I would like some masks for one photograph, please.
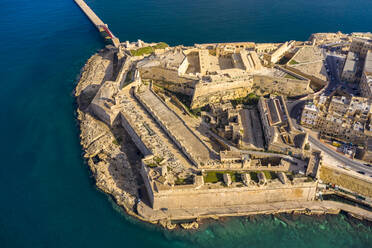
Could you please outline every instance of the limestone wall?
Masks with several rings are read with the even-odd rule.
[[[319,86],[325,86],[327,83],[327,81],[306,73],[305,73],[298,69],[292,66],[285,65],[284,68],[286,68],[288,70],[298,74],[302,76],[311,80],[311,82]]]
[[[270,62],[273,63],[277,63],[285,52],[287,52],[292,46],[294,42],[293,41],[289,43],[287,42],[286,42],[279,47],[276,51],[271,54],[270,58]]]
[[[113,113],[107,108],[103,107],[102,105],[96,104],[94,102],[90,105],[90,109],[93,114],[100,120],[107,124],[109,126],[111,126],[112,122],[113,122],[115,117]]]
[[[131,136],[132,140],[136,145],[137,147],[141,152],[144,156],[152,155],[152,154],[145,144],[143,143],[141,139],[128,121],[124,114],[122,113],[120,113],[120,121],[122,125],[130,136]]]
[[[210,189],[206,186],[200,189],[193,189],[171,190],[161,191],[154,194],[153,208],[156,209],[166,208],[170,209],[187,208],[193,208],[224,207],[240,205],[245,205],[259,203],[264,203],[290,201],[309,201],[314,200],[316,189],[316,182],[309,182],[292,185],[288,184],[284,184],[259,187],[229,187]]]
[[[264,75],[254,75],[253,79],[254,87],[260,88],[262,90],[268,93],[272,93],[281,94],[289,96],[295,96],[307,94],[312,93],[312,91],[310,88],[310,80],[301,80],[285,78],[275,77]]]
[[[187,57],[186,55],[183,61],[179,67],[178,70],[178,74],[180,75],[185,74],[190,64]]]
[[[153,67],[149,68],[139,68],[142,80],[143,79],[150,79],[158,81],[162,81],[166,83],[168,87],[167,88],[172,91],[177,92],[179,92],[187,95],[191,95],[194,89],[193,88],[196,78],[194,79],[190,77],[186,77],[178,75],[178,71],[165,68],[161,67]]]
[[[141,168],[140,173],[143,179],[145,185],[146,191],[148,195],[148,199],[150,200],[150,204],[153,205],[154,203],[154,199],[153,188],[151,184],[151,182],[149,178],[149,168],[145,165],[144,160],[145,159],[142,159],[141,164]]]
[[[117,112],[115,110],[115,101],[113,95],[117,93],[117,83],[112,81],[106,81],[101,87],[98,91],[96,95],[93,99],[89,107],[91,112],[102,121],[105,122],[110,127],[116,117]]]
[[[192,100],[191,108],[196,108],[204,106],[210,103],[214,103],[223,100],[229,100],[239,98],[245,96],[252,91],[252,81],[247,81],[224,82],[206,83],[200,83],[195,85],[195,89]]]
[[[141,77],[144,79],[150,79],[160,81],[160,84],[162,84],[168,89],[172,91],[177,92],[188,95],[192,95],[194,89],[193,87],[195,83],[196,79],[194,79],[187,77],[180,76],[176,70],[167,69],[162,67],[153,67],[149,68],[140,68]]]
[[[146,86],[134,92],[135,97],[157,122],[158,125],[162,128],[178,147],[193,164],[197,166],[202,163],[206,164],[209,159],[209,151],[207,147],[191,129],[187,125],[176,113],[165,104],[161,98],[160,98],[152,91],[151,86],[149,87]]]
[[[320,169],[320,178],[323,182],[328,183],[334,184],[365,196],[372,197],[372,180],[365,176],[359,175],[355,172],[348,171],[343,169],[330,166],[323,164]]]

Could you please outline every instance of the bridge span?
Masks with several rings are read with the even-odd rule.
[[[74,0],[75,2],[86,15],[90,20],[96,27],[104,38],[107,40],[111,41],[115,47],[119,47],[120,43],[119,39],[112,33],[108,27],[108,25],[103,22],[94,12],[83,0]]]

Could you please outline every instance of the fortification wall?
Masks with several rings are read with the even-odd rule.
[[[264,91],[268,93],[273,93],[282,94],[288,96],[295,96],[307,94],[312,93],[312,91],[310,88],[310,80],[299,80],[286,78],[274,77],[263,75],[254,75],[253,79],[254,87],[260,88],[263,92]]]
[[[93,102],[92,103],[89,107],[90,107],[90,112],[94,114],[97,118],[105,123],[109,126],[111,126],[111,125],[114,120],[114,115],[109,109],[105,108],[104,108],[100,105]]]
[[[320,172],[320,178],[323,182],[328,183],[334,184],[350,190],[354,192],[358,193],[364,196],[372,197],[372,180],[363,176],[355,174],[353,176],[352,172],[339,168],[323,164],[321,165]]]
[[[113,81],[106,81],[101,87],[98,91],[96,95],[89,106],[91,113],[93,114],[108,125],[108,126],[112,126],[111,125],[115,119],[117,114],[117,112],[114,107],[115,103],[113,99],[113,95],[118,92],[117,91],[117,83]]]
[[[162,129],[171,139],[185,155],[194,165],[198,166],[198,164],[196,160],[190,155],[189,149],[182,144],[177,138],[175,134],[172,131],[172,129],[165,126],[163,121],[162,120],[150,106],[142,99],[140,94],[135,94],[136,99],[142,104],[142,105],[151,115]]]
[[[312,75],[305,73],[298,69],[297,68],[286,65],[283,67],[286,68],[286,69],[302,76],[306,78],[311,80],[311,82],[319,86],[323,86],[327,85],[327,81],[321,79]]]
[[[154,197],[153,188],[151,184],[151,182],[149,178],[149,170],[147,166],[145,165],[144,160],[142,158],[141,165],[140,173],[143,179],[145,186],[146,191],[148,195],[148,198],[150,202],[151,206],[155,205],[154,204]]]
[[[309,201],[314,200],[317,182],[309,182],[307,183],[301,183],[293,185],[287,184],[273,185],[266,187],[236,187],[232,188],[228,187],[214,189],[210,189],[205,186],[201,189],[194,189],[169,190],[157,192],[154,195],[153,207],[155,210],[163,208],[173,209],[186,208],[196,208],[223,207],[261,203],[266,203],[292,201]]]
[[[218,102],[222,100],[229,100],[244,97],[252,91],[252,81],[238,81],[234,82],[227,82],[205,83],[200,83],[195,85],[195,89],[192,100],[191,108],[196,108],[204,106],[210,103],[214,103]]]
[[[196,81],[196,79],[185,77],[179,75],[177,70],[174,70],[161,67],[152,67],[150,68],[140,68],[140,74],[142,79],[149,79],[158,81],[163,82],[168,89],[172,91],[177,92],[188,95],[192,95],[194,89],[193,87]]]
[[[131,136],[132,140],[136,145],[137,147],[141,152],[144,156],[152,155],[152,154],[145,144],[144,144],[139,136],[133,128],[131,124],[130,124],[128,120],[125,116],[125,114],[121,112],[120,115],[120,121],[122,125],[130,136]]]
[[[160,127],[162,128],[178,147],[193,164],[197,166],[201,163],[206,163],[209,159],[209,151],[207,147],[200,139],[175,112],[166,105],[161,98],[156,95],[150,87],[142,88],[139,91],[143,90],[143,94],[146,94],[151,97],[145,97],[140,93],[135,91],[134,94],[136,98],[142,105],[151,115],[157,122]],[[156,108],[160,106],[163,108]],[[154,106],[150,105],[153,104]]]
[[[180,84],[167,81],[156,81],[156,85],[158,85],[165,88],[170,91],[185,94],[183,95],[191,96],[193,95],[195,82],[191,82]]]

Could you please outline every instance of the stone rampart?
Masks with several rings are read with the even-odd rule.
[[[277,77],[266,75],[261,75],[257,74],[253,76],[254,87],[259,88],[263,91],[269,93],[282,94],[288,96],[295,96],[308,94],[313,92],[310,88],[310,80],[301,80],[282,77]]]
[[[327,81],[321,79],[312,75],[305,73],[300,70],[296,68],[291,66],[285,65],[284,68],[285,68],[290,71],[291,71],[308,79],[311,80],[312,83],[314,83],[319,86],[323,86],[327,85]]]
[[[220,207],[226,207],[240,205],[246,205],[258,203],[284,202],[287,201],[309,201],[314,200],[317,182],[305,182],[303,183],[295,183],[295,185],[278,183],[275,185],[269,184],[268,186],[232,187],[228,187],[210,188],[206,185],[198,189],[192,188],[187,188],[177,189],[178,185],[168,190],[162,190],[154,193],[153,210],[164,208],[173,209],[199,207],[197,208]]]
[[[117,92],[118,91],[117,87],[118,87],[116,82],[112,81],[106,81],[101,87],[98,91],[96,95],[93,99],[89,107],[91,112],[102,121],[106,123],[109,126],[111,126],[116,117],[117,113],[115,105],[115,101],[114,96]]]
[[[188,95],[192,95],[193,90],[194,92],[193,86],[198,79],[193,77],[180,76],[177,70],[174,70],[162,67],[147,67],[145,68],[139,68],[140,73],[142,79],[149,79],[167,83],[168,82],[169,90],[182,93]]]
[[[131,57],[127,57],[123,65],[120,69],[118,73],[118,75],[116,79],[115,80],[119,85],[120,89],[121,88],[124,86],[126,78],[130,69],[131,69],[132,65],[132,61]]]
[[[125,116],[125,114],[126,113],[122,112],[120,114],[120,120],[121,124],[125,129],[127,132],[131,137],[133,142],[135,143],[137,147],[145,157],[152,154],[149,148],[144,144],[142,140],[129,122],[129,118]]]
[[[252,83],[251,79],[246,81],[220,82],[202,83],[195,84],[195,88],[191,104],[191,108],[196,108],[204,106],[210,103],[214,103],[223,100],[229,100],[244,97],[252,91]]]
[[[328,183],[334,184],[352,191],[365,196],[372,197],[372,180],[366,176],[359,175],[355,172],[350,171],[332,166],[327,165],[323,163],[320,169],[320,178],[323,182]]]

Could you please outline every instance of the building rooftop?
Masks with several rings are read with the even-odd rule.
[[[368,74],[372,73],[372,51],[368,51],[365,61],[364,68],[364,72],[366,72]]]
[[[372,43],[372,39],[369,39],[372,37],[368,37],[364,36],[365,37],[354,37],[353,40],[360,41],[361,42]]]
[[[344,104],[349,105],[350,103],[350,99],[344,96],[333,96],[331,102],[333,103]]]
[[[307,103],[304,107],[304,109],[314,111],[318,111],[318,109],[314,103],[312,102]]]
[[[357,64],[358,58],[356,54],[357,53],[349,52],[347,56],[347,58],[344,67],[343,71],[356,72],[357,68]]]

